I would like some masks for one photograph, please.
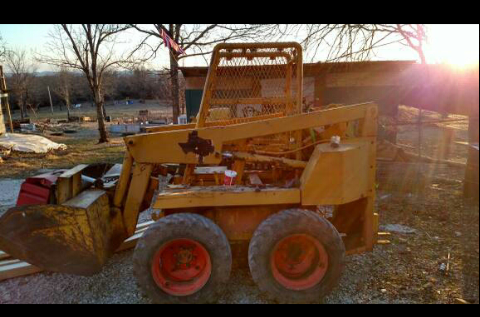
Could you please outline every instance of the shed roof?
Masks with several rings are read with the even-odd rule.
[[[304,63],[304,76],[311,76],[321,72],[335,72],[358,71],[390,71],[388,70],[396,71],[404,69],[416,63],[415,61],[364,61],[362,62],[341,62],[319,63]],[[203,77],[207,75],[208,70],[208,66],[197,66],[193,67],[179,67],[182,73],[186,77]]]

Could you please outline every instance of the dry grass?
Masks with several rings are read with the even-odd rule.
[[[0,170],[0,178],[22,178],[33,175],[40,169],[53,169],[70,168],[78,164],[88,164],[101,162],[114,163],[121,163],[125,152],[125,148],[122,137],[112,138],[110,143],[98,144],[95,136],[87,138],[77,138],[73,136],[67,137],[48,137],[53,141],[66,144],[69,147],[63,151],[54,151],[44,154],[17,153],[13,152],[9,157],[5,158]]]

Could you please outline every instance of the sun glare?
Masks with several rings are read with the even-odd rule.
[[[433,25],[429,27],[428,42],[426,49],[426,56],[429,63],[444,63],[459,68],[468,68],[479,64],[479,24],[475,25]]]

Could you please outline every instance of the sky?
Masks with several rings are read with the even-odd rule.
[[[479,25],[443,24],[436,24],[432,25],[427,25],[428,38],[428,42],[425,48],[425,54],[429,63],[447,63],[463,67],[467,65],[478,63],[479,55]],[[26,49],[30,51],[35,51],[40,52],[45,51],[45,44],[48,40],[48,32],[53,29],[53,24],[0,24],[0,34],[7,43],[9,47]],[[391,45],[377,50],[377,55],[372,59],[377,60],[418,60],[418,57],[414,51],[409,48],[402,45]],[[157,57],[149,66],[153,68],[159,68],[168,66],[168,57],[166,49],[162,47],[162,51]],[[125,47],[141,40],[141,36],[136,30],[124,35],[123,39]],[[202,58],[188,58],[182,60],[181,66],[205,66],[207,62]],[[39,65],[38,71],[51,70],[48,65]],[[322,59],[313,57],[313,59],[307,59],[306,62],[316,62]]]

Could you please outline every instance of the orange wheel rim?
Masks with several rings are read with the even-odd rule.
[[[318,240],[307,234],[294,234],[286,237],[279,241],[275,246],[271,255],[270,262],[273,275],[276,281],[286,288],[294,290],[303,290],[308,289],[318,284],[323,278],[328,268],[328,255],[324,247]]]
[[[154,255],[152,263],[152,275],[155,282],[162,290],[171,295],[180,296],[190,295],[200,290],[207,282],[211,275],[212,267],[209,253],[201,244],[196,241],[189,239],[175,239],[162,245]]]

